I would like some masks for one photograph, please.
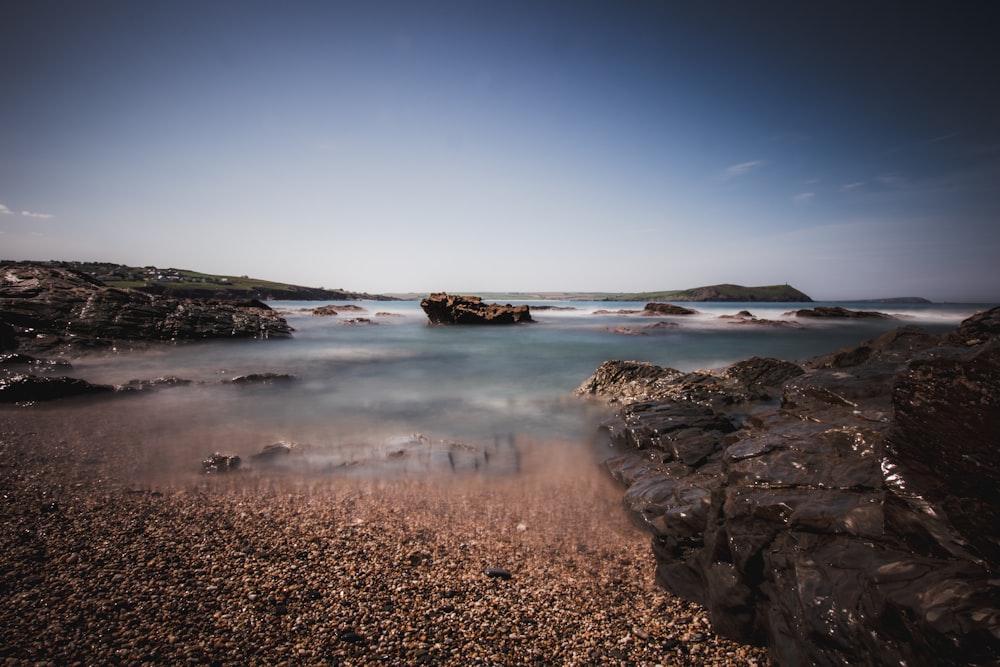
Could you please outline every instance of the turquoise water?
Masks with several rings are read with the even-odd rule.
[[[944,332],[984,306],[937,304],[835,304],[854,309],[878,310],[899,316],[897,320],[798,321],[797,328],[738,325],[719,317],[746,309],[761,319],[797,321],[783,313],[812,304],[684,304],[700,311],[692,316],[651,318],[637,315],[595,314],[597,310],[642,309],[644,303],[570,302],[526,302],[530,305],[553,305],[574,310],[533,310],[534,324],[505,327],[429,326],[417,302],[354,302],[366,312],[346,312],[334,317],[315,317],[307,310],[324,304],[315,302],[276,302],[269,305],[282,312],[295,331],[293,339],[187,344],[75,361],[75,375],[96,382],[121,384],[135,378],[174,376],[194,380],[197,384],[157,391],[157,405],[183,413],[178,417],[231,426],[241,442],[217,443],[247,454],[274,440],[317,443],[329,449],[420,435],[427,438],[485,442],[524,438],[590,439],[605,410],[588,407],[571,394],[605,359],[636,359],[684,370],[717,368],[753,355],[797,360],[857,343],[908,323],[932,332]],[[235,386],[222,382],[237,375],[263,372],[293,374],[294,381],[258,386]],[[345,319],[365,317],[378,324],[346,324]],[[221,425],[213,437],[225,439]],[[646,329],[659,321],[668,326]]]

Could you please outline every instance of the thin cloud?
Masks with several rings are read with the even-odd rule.
[[[810,202],[816,193],[814,192],[803,192],[798,194],[793,197],[793,201],[797,203],[806,203]]]
[[[841,188],[841,192],[848,192],[860,188],[865,184],[862,182],[854,182],[852,183],[844,184]]]
[[[31,218],[40,219],[50,219],[55,216],[51,214],[33,212],[25,210],[23,210],[20,212],[22,216]]]
[[[723,179],[728,179],[745,175],[751,171],[765,165],[764,161],[760,160],[754,160],[727,167],[722,174]]]
[[[14,213],[8,208],[8,207],[3,204],[0,204],[0,214],[9,215]]]

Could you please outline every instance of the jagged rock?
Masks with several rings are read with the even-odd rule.
[[[335,316],[339,314],[337,307],[331,305],[327,305],[310,309],[312,316]]]
[[[658,303],[652,302],[646,304],[642,312],[643,315],[658,316],[689,315],[697,313],[699,311],[667,303]]]
[[[69,269],[27,264],[11,264],[0,267],[0,307],[5,321],[19,331],[20,350],[111,348],[119,341],[166,341],[245,337],[287,337],[292,333],[286,322],[266,305],[258,301],[217,301],[164,297],[131,290],[111,288],[85,274]]]
[[[123,392],[136,392],[147,391],[163,387],[180,386],[185,386],[191,384],[191,380],[184,379],[173,376],[160,377],[147,380],[133,379],[122,385],[116,386],[116,391]]]
[[[846,309],[838,306],[819,306],[809,309],[801,309],[784,313],[784,315],[789,316],[813,318],[863,318],[896,319],[890,315],[875,311],[858,311]]]
[[[46,401],[75,396],[105,393],[114,391],[114,387],[107,385],[100,385],[92,384],[83,380],[69,377],[41,377],[33,375],[15,375],[11,377],[0,378],[0,402],[23,402]]]
[[[518,306],[483,303],[480,297],[473,296],[449,295],[443,292],[432,294],[421,301],[421,305],[431,324],[511,324],[532,322],[529,308],[526,304]]]
[[[741,641],[766,643],[776,665],[937,665],[992,664],[1000,658],[1000,544],[995,527],[1000,517],[1000,453],[995,440],[1000,428],[1000,308],[968,318],[953,334],[937,337],[906,327],[849,350],[813,359],[803,367],[776,360],[749,359],[711,376],[724,382],[622,362],[600,369],[589,382],[614,394],[624,405],[604,426],[618,455],[606,461],[610,471],[625,487],[625,501],[633,517],[652,533],[659,584],[707,607],[716,631]],[[629,382],[654,383],[663,400],[632,403]],[[780,404],[764,403],[749,388],[758,385],[781,394]],[[735,391],[726,398],[693,392],[702,384],[714,394]]]
[[[202,461],[202,473],[207,475],[214,474],[222,474],[236,471],[240,468],[242,461],[238,455],[230,455],[217,452]]]
[[[68,372],[72,370],[72,364],[66,360],[60,359],[41,359],[28,355],[17,353],[8,353],[6,354],[0,354],[0,368],[7,370],[15,370],[26,369],[31,371],[43,373],[54,372]]]
[[[227,382],[240,385],[263,384],[272,384],[276,382],[287,382],[296,379],[293,375],[283,373],[269,372],[261,372],[235,376]]]

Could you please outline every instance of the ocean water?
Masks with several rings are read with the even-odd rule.
[[[295,330],[293,339],[188,343],[74,360],[74,375],[98,383],[124,384],[131,380],[172,376],[193,381],[189,385],[164,388],[135,398],[121,397],[123,409],[175,415],[177,429],[154,446],[197,437],[196,451],[225,451],[248,457],[272,442],[295,443],[322,469],[393,462],[395,467],[474,466],[491,461],[515,468],[518,443],[550,440],[591,442],[609,409],[574,397],[573,392],[604,360],[636,359],[683,370],[718,368],[754,355],[797,360],[859,343],[902,325],[913,324],[933,333],[947,331],[984,306],[959,304],[826,304],[892,313],[895,320],[810,320],[788,317],[786,311],[823,304],[701,303],[685,305],[700,312],[683,317],[650,317],[626,314],[596,314],[601,310],[642,310],[644,303],[600,302],[528,302],[536,323],[509,327],[429,326],[418,302],[356,302],[362,312],[342,312],[337,316],[313,316],[310,311],[324,302],[271,302]],[[740,325],[720,317],[746,309],[758,318],[797,323],[794,327]],[[292,380],[241,386],[227,381],[250,373],[279,373],[293,376]],[[375,323],[349,323],[360,316]]]

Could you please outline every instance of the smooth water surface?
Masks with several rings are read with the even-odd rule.
[[[247,454],[274,440],[316,443],[331,449],[421,435],[427,438],[483,443],[521,438],[591,439],[598,419],[607,413],[574,397],[571,393],[606,359],[635,359],[684,370],[718,368],[753,355],[797,360],[852,345],[902,325],[913,324],[933,333],[947,331],[981,308],[973,305],[836,304],[855,309],[879,310],[897,315],[893,320],[805,320],[785,315],[788,311],[822,304],[704,303],[684,304],[699,311],[695,316],[649,317],[632,314],[595,314],[600,310],[642,310],[644,303],[598,302],[530,302],[535,324],[493,327],[429,325],[417,302],[353,302],[365,312],[343,312],[336,316],[312,316],[310,309],[324,304],[315,302],[274,302],[269,305],[283,313],[295,332],[291,340],[237,341],[181,344],[74,361],[75,375],[94,382],[122,384],[131,380],[170,376],[193,380],[194,384],[158,390],[156,405],[207,420],[241,434],[235,449]],[[241,387],[225,382],[239,375],[264,372],[290,374],[294,380]],[[792,327],[741,324],[719,317],[746,309],[758,318],[794,323]],[[360,316],[373,323],[349,323]]]

